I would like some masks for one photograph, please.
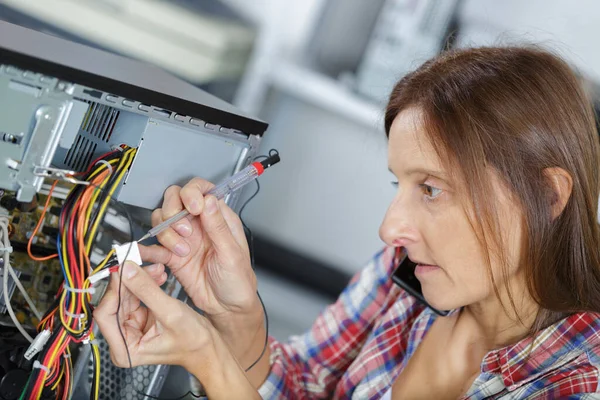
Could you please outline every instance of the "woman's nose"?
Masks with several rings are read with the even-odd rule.
[[[403,247],[417,240],[417,231],[414,220],[415,216],[408,205],[403,202],[397,197],[388,208],[379,230],[380,237],[387,245],[395,247]]]

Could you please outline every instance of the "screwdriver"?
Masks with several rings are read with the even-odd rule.
[[[205,194],[214,196],[219,200],[223,199],[229,194],[241,188],[261,175],[268,168],[280,161],[279,153],[274,153],[261,162],[257,161],[249,165],[245,168],[220,183]],[[136,242],[141,242],[149,238],[154,237],[175,223],[188,216],[190,212],[184,209],[172,217],[164,221],[151,229]]]

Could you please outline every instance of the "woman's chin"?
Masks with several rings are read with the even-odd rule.
[[[455,301],[448,301],[448,298],[451,298],[451,296],[443,296],[438,293],[433,294],[429,294],[424,291],[423,295],[428,304],[432,307],[438,310],[443,311],[447,311],[455,309],[461,306]]]

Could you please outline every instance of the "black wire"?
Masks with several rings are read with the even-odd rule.
[[[130,353],[125,336],[121,327],[119,315],[121,307],[121,297],[122,279],[123,269],[120,265],[119,272],[118,299],[116,315],[117,325],[126,350],[129,365],[129,369],[134,372]],[[134,239],[133,235],[134,231],[133,221],[130,213],[121,203],[117,202],[111,198],[110,201],[112,201],[122,209],[128,220],[130,229],[130,236],[129,245],[125,257],[126,260],[133,245]],[[191,391],[191,390],[180,396],[175,398],[156,397],[142,392],[138,390],[134,387],[133,390],[139,395],[153,399],[160,400],[181,400],[190,395],[196,398],[204,397],[202,395],[197,395]]]
[[[252,232],[245,223],[242,218],[242,213],[251,200],[257,196],[260,190],[260,185],[257,179],[256,182],[257,188],[254,194],[247,199],[241,207],[238,215],[247,234],[250,246],[251,265],[253,269],[255,268],[254,255],[254,245]],[[131,358],[126,339],[121,327],[119,315],[121,306],[121,293],[123,268],[121,267],[119,271],[119,276],[118,301],[116,315],[118,328],[126,350],[129,366],[133,372],[133,368]],[[244,371],[247,372],[259,362],[265,354],[268,344],[269,321],[268,316],[264,302],[257,289],[257,295],[261,304],[265,317],[265,324],[266,328],[265,343],[262,351],[258,358]],[[181,400],[190,395],[197,399],[204,395],[197,395],[191,391],[189,391],[183,395],[175,398],[167,398],[154,396],[141,392],[134,388],[134,392],[146,397],[157,400]],[[128,210],[123,207],[129,222],[131,235],[130,242],[125,259],[126,259],[133,242],[133,223]],[[267,158],[267,156],[260,156],[253,159],[255,161],[261,158]],[[273,155],[273,152],[278,153],[277,150],[271,149],[269,155]],[[114,203],[117,204],[122,207],[121,203]],[[113,201],[112,197],[110,200]]]
[[[249,203],[252,200],[257,196],[260,191],[260,184],[258,180],[255,180],[257,187],[253,195],[247,199],[240,209],[239,214],[240,220],[246,233],[249,244],[252,269],[255,270],[255,261],[254,240],[252,232],[242,218],[242,214],[245,208]],[[268,314],[264,302],[257,288],[257,294],[263,310],[265,318],[265,327],[266,331],[265,338],[265,342],[261,353],[257,359],[248,367],[244,370],[247,372],[251,369],[261,360],[265,353],[268,346],[269,328],[269,323]],[[253,159],[255,161],[261,158],[268,158],[265,156],[260,156]],[[269,153],[269,155],[276,150],[272,149]]]
[[[125,346],[129,367],[133,375],[133,367],[129,350],[123,331],[121,327],[119,315],[121,306],[121,297],[122,279],[123,269],[121,265],[119,269],[118,301],[116,315],[118,330]],[[116,201],[115,204],[118,204],[124,212],[128,220],[130,228],[130,239],[128,248],[124,258],[126,260],[133,245],[134,240],[133,235],[134,229],[131,215],[125,207]],[[134,387],[133,390],[140,395],[146,397],[158,400],[181,400],[190,395],[196,398],[204,397],[201,395],[197,395],[191,391],[189,391],[179,397],[173,398],[165,398],[153,396],[140,391]]]

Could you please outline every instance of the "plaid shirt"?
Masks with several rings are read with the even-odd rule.
[[[310,331],[302,336],[294,337],[286,344],[270,339],[271,359],[271,372],[260,389],[261,396],[266,399],[378,399],[389,389],[412,355],[437,316],[392,282],[394,249],[386,248],[374,257],[368,266],[353,278],[336,303],[324,310]],[[578,313],[564,319],[540,332],[531,348],[532,338],[526,338],[515,344],[488,353],[482,361],[481,372],[465,395],[465,399],[600,398],[599,390],[600,342],[600,315],[589,313]]]

